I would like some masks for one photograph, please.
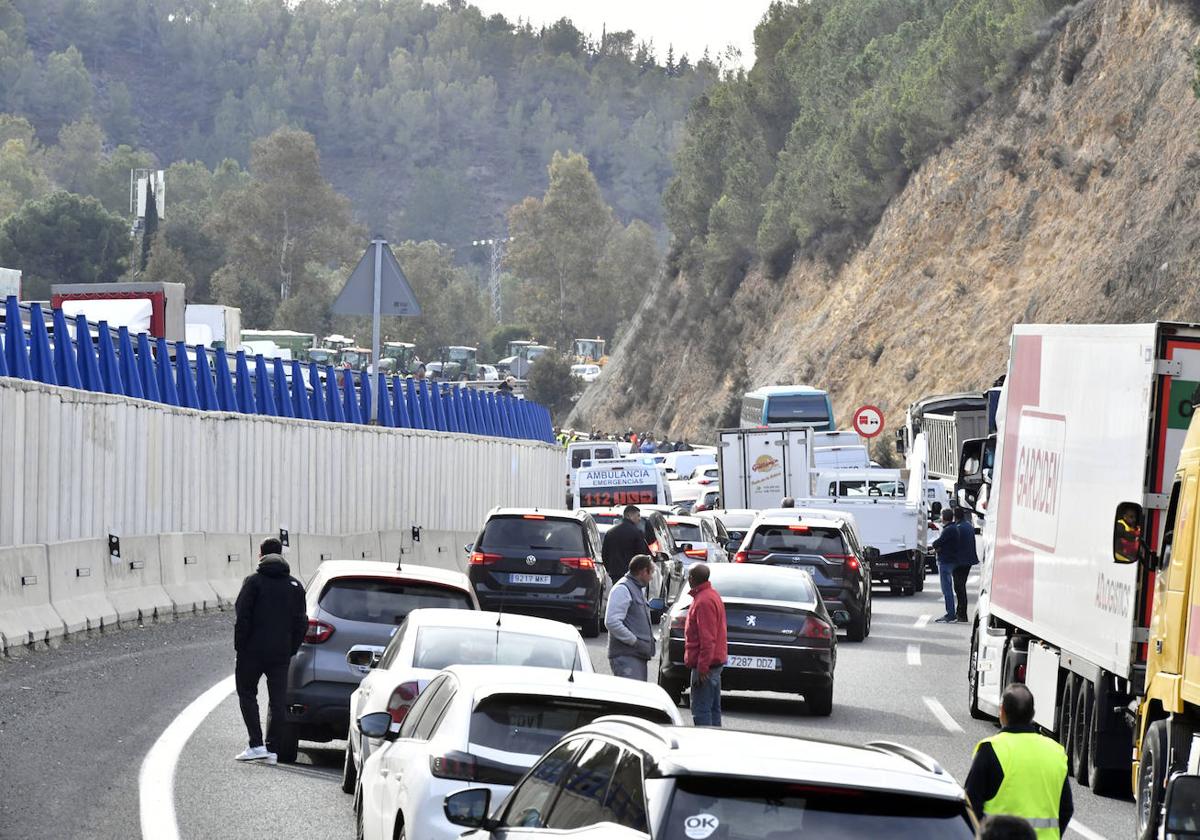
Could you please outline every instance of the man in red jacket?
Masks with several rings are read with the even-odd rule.
[[[720,676],[727,659],[726,613],[722,599],[709,581],[710,573],[708,566],[698,562],[689,569],[688,578],[692,602],[688,610],[685,626],[685,665],[691,669],[690,693],[694,726],[721,726]]]

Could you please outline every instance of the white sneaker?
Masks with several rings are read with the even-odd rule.
[[[234,757],[236,761],[245,761],[268,760],[268,763],[275,763],[276,759],[276,754],[268,752],[264,745],[255,747],[249,747],[241,753]]]

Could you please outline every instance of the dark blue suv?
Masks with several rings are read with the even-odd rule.
[[[602,628],[610,581],[601,556],[601,538],[590,514],[580,511],[510,508],[496,508],[491,511],[475,543],[469,546],[469,577],[482,609],[546,617],[580,626],[582,635],[590,639],[598,636]]]

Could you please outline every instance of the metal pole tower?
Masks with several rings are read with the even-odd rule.
[[[490,250],[490,266],[488,287],[490,294],[493,315],[497,322],[501,320],[502,306],[500,271],[504,253],[504,245],[512,240],[510,236],[505,238],[491,238],[472,241],[473,246],[480,247],[487,246]]]

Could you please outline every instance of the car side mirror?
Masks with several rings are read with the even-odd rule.
[[[364,670],[368,670],[375,667],[381,659],[382,651],[375,647],[367,645],[354,645],[346,655],[346,661],[350,666]]]
[[[863,559],[869,563],[877,562],[880,558],[880,552],[877,547],[867,546],[863,548]]]
[[[832,613],[831,617],[835,626],[841,628],[848,626],[851,619],[849,612],[845,610],[836,610]]]
[[[1164,837],[1168,840],[1172,838],[1193,838],[1200,837],[1200,776],[1192,775],[1178,775],[1169,782],[1165,796],[1165,804]]]
[[[444,800],[444,812],[447,819],[453,825],[469,828],[486,828],[491,804],[491,791],[486,788],[469,788],[447,796]]]
[[[474,543],[469,543],[463,546],[464,553],[470,555],[474,550]]]
[[[1118,564],[1126,565],[1138,563],[1145,552],[1142,536],[1143,509],[1138,503],[1126,502],[1118,505],[1115,513],[1113,531],[1113,561]]]
[[[688,551],[693,549],[693,544],[689,543],[677,543],[676,546],[677,550],[682,551]]]
[[[365,715],[358,719],[358,727],[361,733],[367,737],[371,738],[391,740],[392,732],[391,733],[392,719],[391,714],[387,712],[378,712]]]

